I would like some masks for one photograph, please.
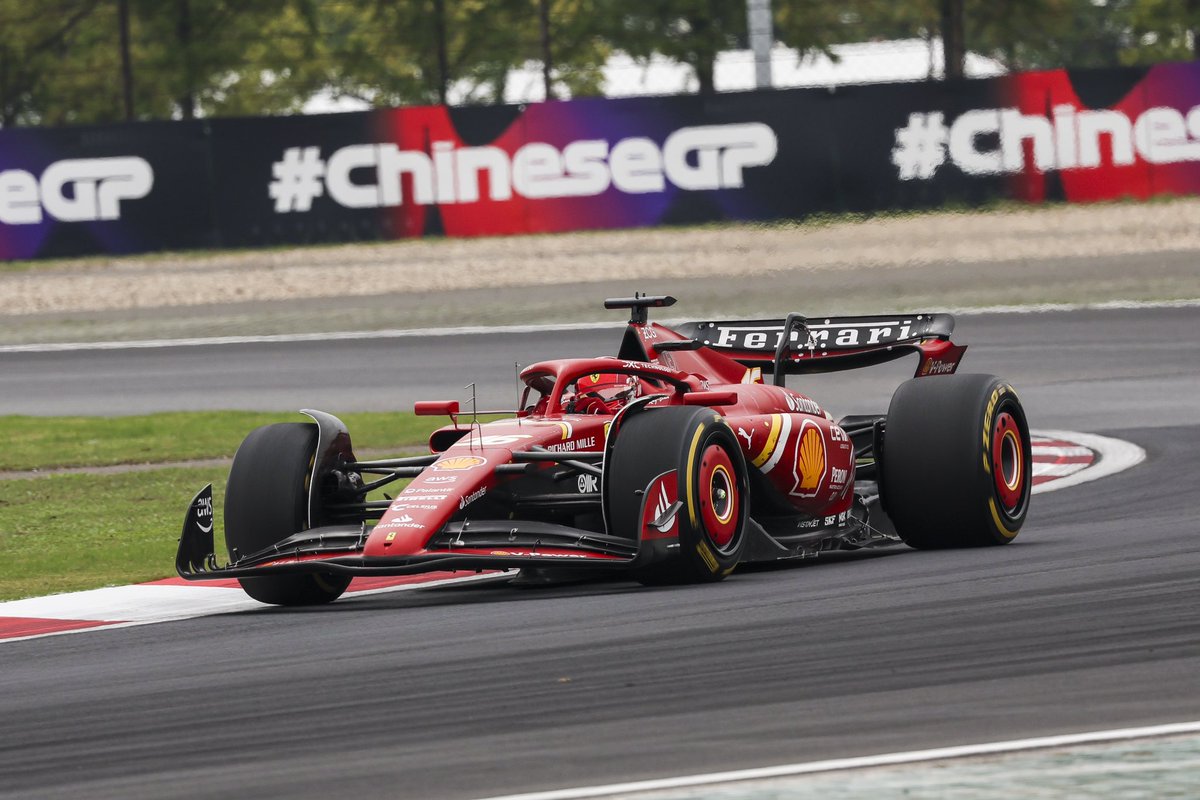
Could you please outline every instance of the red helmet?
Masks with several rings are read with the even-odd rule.
[[[575,382],[575,393],[569,396],[564,396],[564,409],[569,413],[598,414],[613,413],[640,393],[640,382],[635,376],[615,373],[594,373],[580,378]]]

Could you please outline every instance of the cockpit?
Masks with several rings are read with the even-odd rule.
[[[555,411],[566,414],[584,414],[613,415],[632,400],[642,395],[645,390],[643,379],[631,374],[594,372],[582,375],[565,383],[560,394]],[[526,389],[520,405],[524,412],[539,415],[548,413],[555,382],[551,374],[526,375]]]
[[[641,380],[635,375],[612,373],[593,373],[579,378],[567,386],[564,391],[560,405],[565,414],[614,414],[630,401],[641,395]]]

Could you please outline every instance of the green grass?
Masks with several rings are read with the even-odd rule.
[[[216,411],[168,413],[113,418],[0,416],[0,441],[6,444],[0,452],[0,470],[27,470],[71,466],[96,466],[164,462],[231,457],[246,434],[258,426],[280,421],[308,421],[300,414]],[[419,418],[410,413],[379,413],[344,414],[340,417],[348,426],[356,448],[411,450],[425,448],[429,432],[448,421],[442,418]]]
[[[215,502],[222,503],[226,468],[187,468],[104,475],[58,475],[29,480],[0,481],[0,600],[133,583],[173,576],[174,555],[187,504],[204,483],[213,482]]]
[[[216,507],[221,508],[228,468],[195,466],[97,474],[54,474],[0,481],[0,600],[134,583],[172,576],[177,543],[188,502],[205,483],[213,483]],[[231,456],[247,432],[260,425],[280,421],[304,421],[302,415],[286,413],[214,412],[160,414],[119,418],[57,417],[0,417],[0,440],[7,444],[0,456],[0,470],[22,470],[146,463],[166,463]],[[357,413],[340,415],[350,429],[356,450],[424,451],[429,433],[446,421],[438,418],[418,418],[410,413]],[[216,514],[218,557],[223,557],[221,514]],[[399,484],[387,487],[391,494],[398,490]]]

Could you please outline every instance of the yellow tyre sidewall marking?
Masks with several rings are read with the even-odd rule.
[[[713,574],[717,573],[720,567],[715,557],[707,545],[704,541],[700,541],[697,546],[697,552]]]
[[[704,430],[704,425],[699,425],[696,430],[689,447],[686,469],[686,494],[690,521],[693,528],[698,527],[698,516],[695,502],[694,481],[694,466],[699,442]]]

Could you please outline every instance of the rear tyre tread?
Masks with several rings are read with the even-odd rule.
[[[887,418],[883,443],[881,488],[887,512],[901,538],[912,547],[924,549],[988,546],[1011,543],[1026,520],[1032,485],[1032,463],[1028,423],[1014,388],[994,375],[960,374],[911,379],[894,392]]]

